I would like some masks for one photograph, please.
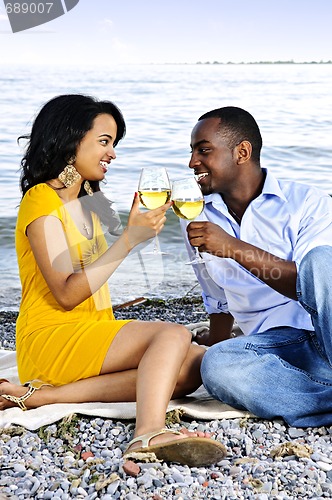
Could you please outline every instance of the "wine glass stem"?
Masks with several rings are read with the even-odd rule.
[[[154,238],[154,244],[153,253],[155,254],[159,254],[160,252],[159,241],[157,235]]]

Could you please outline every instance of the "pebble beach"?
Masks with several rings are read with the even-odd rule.
[[[138,463],[126,473],[122,456],[134,428],[134,421],[119,421],[76,414],[33,432],[15,425],[4,429],[0,427],[0,500],[7,499],[98,499],[102,500],[121,499],[131,500],[142,499],[166,499],[185,500],[194,499],[239,500],[246,499],[269,500],[325,499],[332,498],[332,427],[309,428],[305,429],[290,427],[281,420],[270,421],[251,418],[242,418],[205,421],[196,421],[169,414],[170,427],[177,429],[186,427],[190,430],[208,431],[227,447],[227,455],[222,461],[212,466],[195,468],[176,464],[154,463]],[[200,298],[194,295],[179,299],[165,300],[148,300],[140,304],[116,309],[115,314],[118,319],[134,318],[145,320],[164,320],[185,324],[206,321],[207,317]],[[15,312],[0,311],[0,349],[15,350]]]

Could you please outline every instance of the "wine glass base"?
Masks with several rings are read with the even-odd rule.
[[[146,255],[169,255],[169,253],[168,252],[160,251],[145,251],[147,252],[142,251],[141,254]]]
[[[196,258],[191,261],[185,263],[185,265],[198,264],[204,264],[205,262],[203,258],[199,257]]]

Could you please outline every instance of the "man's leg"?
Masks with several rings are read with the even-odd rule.
[[[332,368],[332,246],[320,246],[313,249],[305,256],[300,265],[297,281],[297,292],[299,301],[304,308],[308,311],[311,316],[318,341],[322,349],[322,355],[327,357]]]
[[[203,358],[201,369],[203,383],[209,393],[215,398],[235,407],[248,410],[257,416],[269,419],[281,417],[290,425],[301,427],[332,425],[332,370],[329,364],[317,350],[317,344],[314,333],[291,328],[278,328],[254,335],[239,337],[221,342],[209,348]]]

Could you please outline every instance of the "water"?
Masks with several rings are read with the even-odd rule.
[[[20,200],[19,183],[19,164],[22,152],[16,141],[18,136],[28,132],[34,115],[47,100],[61,93],[87,93],[103,99],[113,100],[123,111],[127,125],[127,136],[116,148],[117,158],[107,175],[108,184],[103,187],[106,195],[115,201],[117,209],[126,217],[136,190],[140,171],[143,166],[166,166],[172,180],[182,177],[187,171],[191,130],[200,115],[213,108],[229,105],[240,106],[252,113],[259,123],[263,137],[262,165],[268,168],[278,177],[312,184],[332,193],[332,178],[330,174],[332,159],[331,133],[332,127],[332,65],[160,65],[69,69],[53,68],[2,66],[0,74],[0,243],[0,255],[2,271],[0,275],[0,309],[17,310],[20,298],[20,289],[13,238],[18,204]],[[156,258],[137,253],[122,265],[110,281],[113,303],[119,303],[141,296],[181,296],[190,291],[196,282],[190,266],[185,266],[186,254],[179,232],[178,219],[170,212],[165,229],[159,238],[160,246],[169,254]]]

